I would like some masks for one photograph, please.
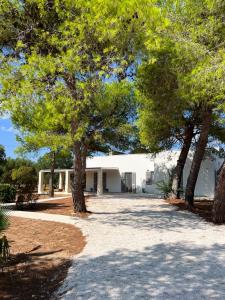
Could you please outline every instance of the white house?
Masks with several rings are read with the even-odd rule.
[[[87,158],[86,179],[86,192],[97,192],[98,194],[107,193],[130,193],[147,193],[156,196],[160,196],[161,193],[157,187],[156,183],[163,180],[168,180],[168,171],[175,167],[179,155],[179,151],[165,151],[156,155],[148,154],[125,154],[119,155],[97,156],[91,158]],[[205,158],[202,164],[195,191],[195,196],[213,198],[214,194],[216,178],[216,173],[220,167],[222,162],[221,159],[214,156]],[[70,182],[73,171],[74,170],[70,169],[68,170],[57,170],[54,172],[59,173],[59,179],[58,190],[67,193],[71,192]],[[191,164],[193,153],[190,153],[185,166],[182,183],[184,188],[185,187]],[[41,170],[39,174],[39,181],[38,192],[43,193],[44,174],[50,172],[50,170]]]

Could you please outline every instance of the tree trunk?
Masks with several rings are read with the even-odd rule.
[[[83,175],[82,183],[83,189],[85,192],[86,186],[86,165],[87,151],[87,147],[85,146],[83,147],[82,156],[82,177]]]
[[[76,212],[87,212],[86,207],[84,194],[83,181],[84,176],[83,175],[82,150],[83,146],[81,141],[75,141],[73,146],[74,162],[74,178],[72,184],[71,183],[72,189],[72,194],[74,210]],[[78,112],[77,101],[81,101],[83,99],[79,95],[76,88],[76,80],[74,76],[65,72],[64,74],[64,78],[74,100],[74,105],[73,110],[74,112]],[[71,129],[72,137],[73,139],[76,134],[79,127],[78,118],[78,117],[76,117],[72,120],[71,125]]]
[[[74,179],[72,185],[72,194],[74,209],[75,212],[87,212],[86,207],[84,194],[83,183],[83,172],[82,155],[82,151],[81,142],[77,141],[76,141],[73,148],[74,154]]]
[[[49,197],[54,197],[54,181],[55,165],[55,152],[53,151],[50,153],[51,157],[51,166],[50,170],[51,169],[49,181]]]
[[[194,125],[190,124],[185,128],[183,145],[178,159],[172,184],[172,190],[171,197],[175,199],[180,199],[181,186],[181,182],[183,173],[183,171],[186,161],[189,151],[192,141],[194,133]]]
[[[206,146],[207,146],[209,130],[211,125],[212,119],[212,110],[213,109],[209,108],[205,110],[204,110],[202,114],[202,121],[200,134],[199,138],[194,155],[190,171],[187,182],[185,194],[185,199],[188,209],[192,209],[194,205],[194,193],[197,180],[199,172],[204,155]]]
[[[216,187],[214,201],[212,213],[213,217],[213,222],[219,224],[224,223],[225,221],[225,160],[218,176],[218,182]]]

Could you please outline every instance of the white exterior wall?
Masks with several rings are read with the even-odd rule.
[[[93,172],[86,172],[86,189],[87,191],[91,191],[92,188],[93,190]]]
[[[114,193],[121,192],[121,177],[119,172],[117,171],[119,170],[107,170],[102,172],[105,173],[106,171],[106,188],[107,188],[109,192]],[[86,191],[92,191],[94,186],[94,171],[87,171],[86,174]]]
[[[215,185],[216,162],[211,158],[206,158],[208,159],[203,160],[201,166],[195,189],[195,196],[204,197],[208,197],[212,198],[214,197]],[[192,162],[193,154],[191,153],[188,158],[185,167],[183,176],[183,180],[184,186],[186,186],[187,180]]]
[[[152,185],[145,185],[145,188],[147,193],[158,195],[161,195],[161,193],[158,189],[156,183],[163,180],[167,181],[169,177],[169,175],[168,171],[176,166],[177,158],[178,160],[179,153],[175,151],[166,151],[160,153],[155,156],[154,161],[154,180]],[[146,174],[146,169],[145,172]],[[144,183],[145,184],[145,180]]]
[[[110,192],[116,193],[117,192],[121,192],[121,180],[120,173],[118,171],[110,170],[111,171],[106,171],[107,176],[106,183],[106,187],[109,191]]]
[[[121,174],[124,172],[129,172],[136,173],[136,186],[137,192],[141,192],[144,179],[145,181],[146,171],[154,171],[154,160],[152,159],[152,155],[148,154],[130,154],[128,155],[118,155],[100,156],[87,159],[87,168],[95,168],[99,167],[106,168],[118,168],[120,172],[112,171],[107,171],[107,184],[110,192],[121,192]],[[112,175],[112,182],[110,179],[110,175]]]
[[[87,159],[87,168],[118,168],[119,171],[113,170],[107,170],[107,187],[110,192],[121,192],[121,174],[127,172],[136,173],[136,190],[139,194],[144,188],[145,192],[156,195],[160,195],[161,194],[155,183],[159,181],[168,179],[168,170],[176,166],[176,163],[179,156],[179,151],[165,151],[154,156],[150,154],[136,154],[118,155],[100,156]],[[195,193],[196,196],[200,196],[213,197],[215,188],[215,173],[219,168],[222,162],[222,161],[218,159],[206,158],[202,163],[202,164],[197,183]],[[183,180],[183,187],[185,188],[193,156],[191,152],[184,169]],[[146,185],[146,171],[154,171],[154,183],[151,185]],[[93,184],[93,175],[91,172],[87,172],[87,188],[89,191]]]
[[[125,177],[121,176],[127,172],[132,173],[132,189],[128,190],[139,193],[144,192],[155,195],[160,195],[161,193],[158,189],[156,183],[163,180],[168,180],[168,171],[177,165],[176,164],[180,151],[165,151],[154,156],[150,154],[136,154],[118,155],[100,156],[87,159],[87,168],[91,168],[96,170],[87,170],[86,175],[86,190],[89,191],[93,190],[94,184],[94,172],[98,172],[98,179],[100,174],[106,172],[107,176],[106,185],[108,192],[121,192],[121,179]],[[223,163],[223,160],[215,156],[206,158],[203,160],[196,186],[195,192],[195,196],[207,197],[214,198],[216,173]],[[190,152],[184,169],[183,178],[183,188],[185,188],[193,157],[193,152]],[[61,169],[54,172],[65,173],[65,193],[70,192],[70,174],[72,173],[72,169]],[[38,188],[39,194],[43,192],[44,173],[49,173],[51,170],[42,170],[39,174],[39,183]],[[146,185],[146,172],[154,172],[154,177],[153,184],[149,185]],[[102,186],[98,186],[98,189],[102,188]]]

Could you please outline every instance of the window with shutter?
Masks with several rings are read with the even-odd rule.
[[[147,171],[146,174],[146,185],[152,185],[154,181],[154,171]]]

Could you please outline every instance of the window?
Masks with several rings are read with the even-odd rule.
[[[146,174],[146,185],[152,185],[154,181],[154,171],[147,171]]]

